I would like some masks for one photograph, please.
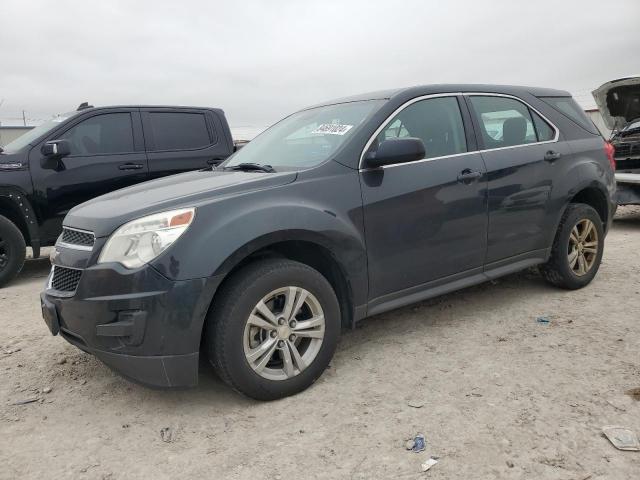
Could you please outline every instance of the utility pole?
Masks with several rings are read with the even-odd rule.
[[[26,127],[27,126],[26,123],[25,111],[23,110],[22,109],[23,125]]]

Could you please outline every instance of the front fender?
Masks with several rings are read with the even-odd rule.
[[[255,252],[276,243],[295,240],[309,242],[323,247],[331,253],[350,283],[355,305],[366,303],[367,282],[366,257],[362,220],[362,205],[357,172],[349,170],[338,175],[323,176],[298,180],[293,183],[276,188],[239,195],[198,207],[194,222],[182,238],[165,254],[151,264],[166,277],[176,280],[211,277],[221,278],[243,259]]]
[[[0,196],[12,209],[15,215],[18,215],[26,227],[28,235],[25,239],[28,245],[32,246],[34,253],[34,257],[39,256],[40,243],[38,223],[35,211],[27,197],[23,191],[14,187],[0,185]]]

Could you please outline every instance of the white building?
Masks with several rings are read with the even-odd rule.
[[[31,126],[0,126],[0,147],[4,146],[17,138],[33,128],[35,128]]]

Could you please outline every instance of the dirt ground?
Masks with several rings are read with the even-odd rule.
[[[369,319],[354,331],[345,331],[330,369],[306,392],[277,402],[260,403],[242,397],[226,388],[207,367],[201,370],[199,388],[180,391],[157,391],[131,384],[90,356],[49,334],[40,316],[38,295],[50,267],[46,259],[29,261],[18,281],[0,292],[0,479],[52,478],[107,479],[145,478],[278,479],[315,478],[550,479],[571,480],[640,478],[640,452],[617,451],[601,434],[602,425],[619,424],[640,432],[640,400],[624,392],[640,387],[640,208],[621,208],[607,241],[603,264],[593,284],[581,291],[567,292],[547,286],[532,270]],[[420,454],[405,450],[405,440],[419,432],[425,435],[428,447]],[[439,463],[424,474],[419,466],[431,455],[439,457]],[[537,316],[549,316],[549,325],[536,322]]]

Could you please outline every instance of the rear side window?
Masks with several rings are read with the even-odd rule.
[[[521,102],[511,98],[492,96],[469,96],[474,112],[474,114],[479,124],[483,141],[485,148],[497,148],[514,146],[538,142],[536,131],[531,114],[527,106]]]
[[[539,115],[535,111],[531,111],[538,139],[540,142],[553,140],[555,137],[555,130]]]
[[[164,112],[151,112],[148,116],[155,145],[154,151],[196,149],[208,146],[213,143],[207,127],[205,115],[200,113]]]
[[[391,138],[416,137],[423,140],[426,153],[425,158],[430,158],[467,152],[467,148],[463,123],[457,99],[453,97],[442,97],[422,100],[412,104],[405,108],[392,119],[381,132],[372,146],[372,149],[376,149],[380,142]]]
[[[556,110],[563,114],[582,127],[591,133],[600,134],[590,118],[585,114],[583,110],[572,97],[538,97],[543,101],[551,106]]]
[[[71,155],[93,155],[126,153],[134,151],[132,123],[130,113],[110,113],[94,116],[82,121],[63,134],[60,138],[67,139],[70,144]]]

